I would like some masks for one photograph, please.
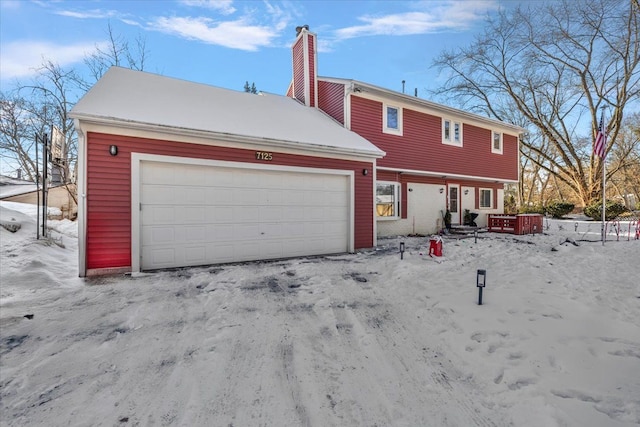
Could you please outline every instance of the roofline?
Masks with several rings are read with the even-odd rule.
[[[512,130],[520,134],[525,133],[526,129],[510,123],[468,112],[431,101],[401,93],[378,86],[351,79],[346,79],[330,77],[318,76],[317,79],[336,83],[341,83],[347,85],[350,92],[357,93],[357,88],[361,91],[372,93],[379,95],[395,98],[404,102],[414,104],[431,109],[442,111],[446,113],[461,116],[470,120],[484,122],[491,125],[504,127]]]
[[[89,124],[109,125],[140,130],[152,131],[164,133],[220,140],[226,142],[247,143],[271,147],[269,148],[278,147],[288,149],[303,149],[317,153],[326,153],[356,156],[373,159],[382,158],[387,154],[383,151],[363,150],[343,148],[316,144],[243,135],[221,132],[206,131],[188,128],[161,125],[157,124],[92,115],[72,112],[70,117]]]
[[[516,183],[519,181],[501,178],[475,176],[471,175],[455,174],[443,172],[431,171],[426,171],[406,169],[387,167],[383,167],[377,166],[376,169],[380,171],[399,172],[397,173],[422,176],[439,177],[443,179],[451,178],[458,179],[464,179],[487,182],[500,183]]]

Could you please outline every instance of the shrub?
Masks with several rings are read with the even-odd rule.
[[[532,205],[528,206],[524,206],[520,207],[518,213],[525,214],[531,214],[536,213],[541,214],[545,214],[545,209],[543,206],[535,205]]]
[[[605,220],[608,221],[614,219],[627,210],[625,206],[615,201],[607,201],[605,208]],[[584,214],[589,217],[597,221],[601,221],[602,203],[601,199],[600,200],[584,208]]]
[[[574,204],[563,202],[556,202],[550,204],[546,206],[546,213],[557,219],[561,218],[571,212],[574,208]]]

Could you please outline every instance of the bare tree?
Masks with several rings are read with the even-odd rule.
[[[19,169],[27,180],[35,182],[37,174],[37,166],[35,160],[35,151],[37,148],[34,139],[34,135],[37,130],[34,127],[34,118],[31,112],[32,108],[26,100],[15,95],[9,95],[2,93],[0,96],[0,151],[5,158]]]
[[[34,125],[34,133],[51,135],[51,125],[55,126],[63,136],[62,157],[60,165],[63,183],[68,184],[72,178],[70,171],[77,158],[77,144],[73,119],[69,118],[69,113],[74,104],[78,91],[78,77],[74,70],[64,70],[58,65],[49,60],[45,60],[39,69],[35,78],[31,84],[22,86],[17,90],[23,95],[29,97],[30,112]]]
[[[88,80],[82,77],[76,69],[64,69],[51,60],[45,59],[30,83],[18,83],[14,91],[0,94],[2,121],[0,128],[0,153],[24,172],[27,179],[35,181],[38,171],[35,162],[36,148],[35,135],[51,134],[52,124],[63,134],[62,159],[61,163],[63,183],[67,184],[74,181],[72,173],[77,157],[77,138],[74,127],[74,122],[68,115],[78,98],[98,80],[111,65],[120,65],[139,70],[144,68],[147,52],[144,40],[139,36],[135,41],[135,48],[131,48],[127,40],[115,34],[110,24],[107,29],[108,40],[104,47],[97,46],[96,51],[84,59],[90,75]],[[68,187],[71,195],[76,198],[73,188]]]
[[[112,66],[118,66],[143,71],[146,64],[148,53],[146,45],[146,40],[140,35],[138,35],[131,46],[130,42],[122,36],[115,34],[110,22],[106,29],[107,41],[104,45],[96,45],[95,51],[87,56],[84,60],[93,81],[86,81],[85,84],[86,89],[102,77],[107,70]]]
[[[640,113],[635,113],[624,119],[618,138],[618,142],[609,153],[609,167],[616,171],[609,180],[610,186],[609,191],[612,196],[622,199],[629,208],[635,209],[640,200]]]
[[[484,33],[470,46],[454,51],[444,51],[433,64],[449,76],[446,83],[436,94],[455,99],[465,108],[499,119],[516,123],[524,120],[536,138],[521,138],[521,154],[557,180],[567,185],[579,203],[586,205],[600,196],[603,161],[593,153],[591,144],[578,144],[579,139],[593,141],[597,132],[601,108],[606,107],[608,142],[605,150],[608,154],[617,143],[624,111],[640,99],[640,43],[637,0],[587,0],[579,2],[564,0],[550,3],[531,3],[501,12],[497,18],[488,20]],[[607,168],[608,177],[617,173],[616,165]]]

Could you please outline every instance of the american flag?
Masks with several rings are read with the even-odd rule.
[[[602,114],[598,130],[595,141],[594,148],[594,154],[598,155],[601,159],[605,157],[606,135],[604,125],[604,114]]]

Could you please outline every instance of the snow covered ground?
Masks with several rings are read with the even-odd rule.
[[[1,228],[0,301],[0,425],[5,426],[525,426],[632,426],[640,423],[640,240],[627,240],[625,222],[618,242],[613,232],[604,246],[599,242],[599,223],[545,220],[545,235],[519,236],[485,233],[478,240],[445,238],[442,259],[428,258],[428,238],[382,239],[377,250],[357,254],[174,270],[132,277],[77,278],[77,227],[69,221],[51,221],[53,242],[37,241],[33,213],[27,206],[1,202],[1,220],[21,222],[22,228],[14,234]],[[476,269],[487,269],[487,284],[480,307],[476,285]],[[401,261],[397,246],[402,239],[408,248]]]

